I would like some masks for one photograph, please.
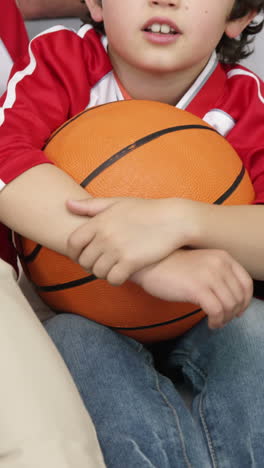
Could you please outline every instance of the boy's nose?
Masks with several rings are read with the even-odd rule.
[[[169,7],[177,7],[179,2],[179,0],[150,0],[149,2],[151,6]]]

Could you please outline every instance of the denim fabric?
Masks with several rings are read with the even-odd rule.
[[[223,328],[213,331],[208,329],[206,318],[181,338],[147,347],[131,339],[80,316],[68,314],[59,315],[46,322],[46,328],[62,355],[78,387],[85,404],[95,424],[107,468],[210,468],[263,468],[264,462],[264,303],[255,298],[242,318],[234,320]],[[192,383],[194,396],[191,410],[187,407],[174,384],[180,372]]]

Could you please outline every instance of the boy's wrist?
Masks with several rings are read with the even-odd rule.
[[[175,198],[175,203],[174,212],[175,216],[174,220],[175,224],[175,232],[178,234],[179,229],[182,229],[183,241],[181,246],[187,246],[195,248],[198,248],[203,239],[204,239],[207,214],[209,214],[208,208],[210,205],[203,203],[187,199]]]
[[[215,216],[215,211],[222,207],[217,206],[212,204],[203,202],[192,202],[191,212],[187,213],[191,218],[191,226],[188,239],[190,239],[186,245],[192,248],[197,249],[209,248],[210,244],[209,239],[213,236],[213,232],[216,228],[217,222],[217,216]]]

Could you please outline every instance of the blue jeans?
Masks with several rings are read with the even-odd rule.
[[[47,321],[46,328],[62,355],[78,387],[87,408],[95,424],[107,467],[112,468],[208,468],[263,468],[264,464],[264,303],[255,298],[242,318],[234,320],[223,328],[213,331],[208,329],[205,319],[179,339],[146,347],[131,339],[80,316],[68,314],[59,315]],[[186,405],[173,383],[180,371],[191,382],[194,394],[191,411]]]

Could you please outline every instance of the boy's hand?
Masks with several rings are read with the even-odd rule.
[[[253,284],[252,280],[244,268],[231,257],[227,252],[219,250],[184,250],[180,249],[173,253],[169,257],[157,264],[146,268],[132,275],[131,280],[142,286],[143,289],[152,295],[168,301],[183,302],[191,302],[201,307],[208,316],[208,324],[210,328],[220,328],[235,317],[239,317],[245,311],[252,297],[253,289]]]
[[[187,244],[189,232],[192,228],[192,201],[173,198],[167,199],[111,198],[93,198],[85,200],[77,201],[67,201],[67,207],[71,212],[81,215],[92,216],[89,221],[75,231],[68,240],[68,252],[69,256],[87,270],[93,272],[98,278],[105,279],[113,285],[120,285],[124,282],[134,273],[165,258],[174,251]]]

